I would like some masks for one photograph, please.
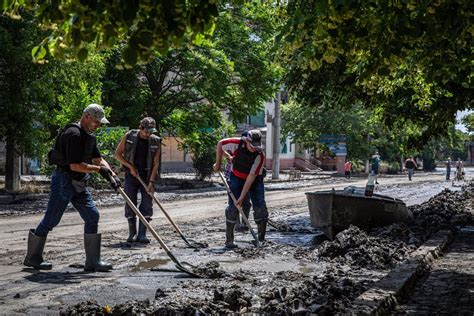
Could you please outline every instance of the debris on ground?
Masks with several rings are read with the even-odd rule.
[[[405,260],[416,248],[441,229],[450,229],[456,232],[457,226],[472,223],[472,216],[466,209],[473,197],[474,186],[470,185],[459,191],[445,190],[424,203],[409,207],[415,217],[412,223],[399,223],[384,227],[377,228],[367,232],[355,226],[351,226],[337,235],[334,240],[306,246],[296,246],[270,241],[263,243],[261,247],[243,247],[235,250],[228,255],[232,258],[236,256],[249,262],[249,266],[227,273],[221,268],[218,262],[212,261],[198,266],[194,272],[210,279],[205,281],[185,280],[171,288],[158,288],[154,294],[154,298],[142,301],[132,301],[111,307],[111,314],[116,315],[143,314],[195,314],[261,313],[274,314],[315,314],[328,315],[346,312],[352,301],[399,263]],[[302,266],[309,264],[320,267],[312,273],[310,269],[304,273],[289,269],[285,271],[272,272],[256,263],[276,258],[297,260]],[[105,308],[92,301],[88,301],[68,307],[64,313],[68,315],[103,313]]]

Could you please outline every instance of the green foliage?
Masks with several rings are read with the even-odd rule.
[[[39,60],[45,56],[47,50],[52,56],[68,58],[73,57],[83,62],[90,53],[90,43],[94,44],[98,47],[111,47],[119,41],[125,40],[127,44],[123,48],[123,61],[126,66],[132,66],[139,62],[148,62],[155,52],[166,53],[170,47],[180,45],[184,36],[189,34],[196,43],[202,41],[203,35],[212,33],[215,26],[215,19],[218,15],[218,1],[209,0],[191,1],[179,0],[117,1],[74,1],[70,0],[52,1],[34,1],[6,0],[2,2],[3,9],[11,16],[19,19],[18,7],[25,7],[36,10],[38,19],[49,34],[33,50],[34,59]]]
[[[191,151],[193,158],[193,166],[195,170],[197,178],[202,181],[211,176],[213,172],[213,164],[215,161],[215,155],[216,145],[218,141],[222,136],[222,134],[227,134],[230,130],[220,129],[218,130],[203,130],[200,132],[186,135],[188,136],[184,140],[185,144],[183,147]]]
[[[432,2],[420,1],[391,2],[387,1],[338,1],[294,0],[288,2],[287,10],[282,16],[287,18],[286,23],[281,29],[279,40],[281,63],[287,65],[289,70],[288,78],[289,86],[308,107],[318,105],[318,98],[329,90],[338,95],[342,102],[341,106],[349,108],[358,102],[377,111],[388,126],[409,121],[421,129],[421,135],[410,145],[420,148],[434,135],[446,134],[449,123],[454,121],[456,110],[473,107],[472,88],[473,67],[472,60],[472,9],[470,0],[456,1],[444,0]]]
[[[167,130],[174,133],[176,123],[173,119],[173,111],[186,111],[197,113],[202,109],[218,111],[229,109],[230,119],[234,121],[242,120],[246,115],[255,113],[265,101],[272,97],[279,74],[279,69],[271,65],[269,26],[264,27],[257,23],[261,18],[261,8],[258,16],[254,13],[260,6],[255,6],[225,9],[219,16],[218,23],[213,36],[199,47],[187,46],[170,50],[167,54],[155,57],[148,65],[135,66],[132,70],[117,70],[115,66],[121,57],[118,49],[108,59],[108,65],[104,83],[104,103],[114,107],[113,118],[122,125],[136,126],[142,114],[155,117],[160,132]]]
[[[114,157],[116,149],[122,138],[128,130],[128,128],[122,127],[116,127],[112,128],[104,127],[97,130],[95,134],[97,139],[97,145],[103,158],[111,165],[114,166],[115,171],[118,172],[118,168],[120,164]]]
[[[346,135],[347,139],[348,155],[353,159],[363,159],[373,152],[367,139],[367,135],[372,135],[376,126],[376,122],[371,122],[371,113],[360,106],[355,105],[352,109],[345,109],[339,105],[336,100],[332,100],[332,95],[323,96],[320,104],[310,107],[291,101],[288,104],[282,105],[282,128],[284,134],[289,133],[293,136],[295,140],[307,148],[311,148],[315,146],[318,141],[321,134],[331,134]]]
[[[97,145],[103,158],[108,162],[116,173],[119,173],[120,163],[114,158],[115,150],[121,139],[124,135],[128,129],[127,128],[119,127],[114,128],[102,127],[95,132],[97,140]],[[110,184],[103,177],[96,173],[91,173],[91,179],[89,185],[94,188],[99,189],[109,188]]]
[[[450,158],[454,161],[458,158],[465,160],[467,157],[467,151],[465,147],[465,143],[469,138],[469,136],[458,130],[456,130],[453,123],[449,128],[448,132],[446,136],[433,138],[423,147],[422,154],[424,170],[434,170],[436,161],[444,161]]]
[[[474,131],[474,113],[469,113],[468,115],[464,116],[461,120],[462,124],[463,124],[466,126],[467,130],[469,133],[473,133]]]
[[[390,174],[397,174],[400,170],[400,163],[393,161],[395,162],[392,162],[388,163],[387,168],[387,173]]]
[[[121,57],[119,48],[109,55],[104,83],[103,99],[105,104],[113,107],[112,120],[124,126],[138,126],[140,119],[145,115],[154,117],[160,134],[165,133],[179,137],[195,154],[197,159],[207,153],[206,147],[194,139],[205,131],[226,129],[221,112],[226,111],[230,120],[235,122],[241,120],[247,115],[253,114],[260,110],[263,103],[272,97],[280,75],[280,69],[271,65],[273,56],[270,48],[274,32],[270,23],[272,8],[262,4],[254,3],[235,8],[229,7],[220,12],[213,36],[203,41],[199,47],[189,45],[170,50],[167,54],[156,56],[148,65],[136,65],[133,69],[120,70],[115,67]],[[216,138],[212,138],[211,145],[215,146]],[[183,38],[190,45],[190,37]]]
[[[6,139],[13,142],[16,153],[34,154],[36,140],[44,139],[47,135],[44,130],[37,128],[41,121],[47,117],[45,105],[37,102],[37,98],[44,93],[44,87],[37,83],[42,81],[45,75],[45,69],[30,62],[31,57],[28,51],[32,48],[33,44],[41,35],[33,20],[32,15],[25,12],[25,20],[14,20],[7,16],[0,14],[0,113],[0,139]]]

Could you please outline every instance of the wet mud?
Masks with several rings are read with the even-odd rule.
[[[295,205],[293,209],[277,209],[273,211],[279,218],[278,223],[284,223],[270,228],[272,237],[257,248],[250,244],[251,236],[246,232],[246,242],[234,251],[219,253],[229,260],[225,268],[216,260],[197,265],[194,271],[208,279],[183,279],[172,284],[156,285],[154,296],[145,300],[132,300],[112,306],[101,304],[91,300],[68,306],[60,312],[64,315],[75,315],[90,313],[119,315],[142,314],[167,315],[190,315],[242,313],[297,314],[317,313],[323,315],[338,313],[350,313],[352,301],[406,258],[433,234],[442,229],[448,229],[456,233],[460,226],[472,225],[473,220],[471,211],[474,188],[472,184],[458,191],[445,190],[421,204],[409,206],[415,218],[411,223],[396,224],[367,231],[351,226],[338,234],[333,241],[325,240],[313,229],[309,227],[307,216],[293,214],[295,209],[301,210],[305,205]],[[203,227],[211,227],[215,224],[213,220],[199,224]],[[211,253],[196,253],[197,259],[203,259]],[[285,242],[285,234],[291,234],[293,242]],[[243,263],[231,270],[232,262]],[[287,214],[286,220],[280,219]]]

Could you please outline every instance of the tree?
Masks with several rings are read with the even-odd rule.
[[[320,95],[327,86],[313,88],[311,78],[321,81],[330,80],[337,82],[347,81],[345,88],[339,94],[352,96],[382,114],[386,123],[390,125],[397,121],[409,120],[423,129],[417,146],[421,147],[433,135],[446,134],[448,123],[454,121],[456,110],[473,107],[472,88],[473,66],[471,60],[472,37],[473,33],[470,21],[472,14],[471,2],[467,0],[459,1],[444,0],[435,2],[419,1],[392,2],[388,1],[312,1],[294,0],[287,3],[287,21],[280,34],[281,60],[289,69],[289,84],[292,89],[303,94],[300,98],[304,100]],[[329,72],[337,75],[328,78],[324,75]],[[345,106],[351,107],[352,102]]]
[[[474,113],[469,113],[461,119],[461,121],[466,127],[468,132],[470,133],[474,132]]]
[[[43,71],[39,65],[32,65],[30,51],[40,34],[31,15],[25,12],[25,20],[14,20],[7,16],[0,14],[0,72],[0,113],[0,139],[6,141],[6,178],[5,189],[10,190],[19,190],[19,173],[18,156],[22,153],[33,154],[35,140],[43,136],[43,131],[34,127],[44,116],[43,105],[34,101],[35,97],[41,93],[42,88],[36,83],[41,78]]]
[[[6,189],[11,190],[19,188],[19,182],[14,180],[19,179],[18,168],[15,164],[15,156],[22,154],[29,156],[42,157],[51,147],[51,142],[60,127],[79,118],[85,106],[89,103],[100,102],[101,86],[101,80],[104,70],[102,58],[99,54],[92,54],[88,61],[84,63],[52,60],[43,64],[35,64],[31,62],[32,58],[30,51],[36,41],[44,35],[37,26],[37,22],[31,13],[23,12],[24,19],[15,20],[5,15],[0,15],[0,57],[1,73],[0,84],[0,110],[3,114],[0,118],[0,138],[6,140],[7,144],[6,179]]]
[[[7,0],[2,2],[3,8],[9,15],[17,18],[22,13],[17,10],[22,7],[35,10],[38,16],[38,20],[49,33],[35,50],[34,57],[39,60],[45,57],[47,52],[56,57],[74,57],[82,61],[86,59],[90,50],[89,44],[93,43],[98,47],[111,47],[120,40],[125,40],[127,44],[123,48],[123,59],[126,65],[134,65],[138,62],[146,62],[153,57],[155,51],[166,53],[170,46],[178,46],[187,33],[197,42],[201,41],[205,33],[212,33],[215,26],[215,19],[218,15],[218,9],[219,1],[206,0],[194,1],[178,0],[116,1],[75,1],[71,0],[49,1],[35,1]]]
[[[141,116],[148,115],[154,117],[159,131],[175,135],[188,142],[188,146],[202,144],[194,139],[205,131],[220,130],[223,124],[221,111],[228,110],[230,121],[240,121],[247,115],[255,113],[260,109],[264,102],[272,97],[279,75],[279,69],[272,65],[271,41],[273,36],[272,25],[263,21],[271,20],[271,7],[259,4],[248,4],[241,7],[227,9],[222,11],[217,19],[216,29],[213,36],[198,46],[184,45],[180,48],[172,49],[166,54],[157,56],[147,65],[137,65],[131,70],[121,70],[114,66],[120,58],[120,49],[114,52],[108,62],[107,72],[105,77],[103,98],[105,104],[113,106],[112,116],[113,120],[127,126],[137,126]],[[202,152],[196,147],[190,149],[194,152]]]

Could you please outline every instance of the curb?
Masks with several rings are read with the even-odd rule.
[[[419,277],[423,275],[434,259],[438,258],[441,254],[453,240],[453,235],[451,231],[447,230],[442,230],[427,241],[411,254],[409,258],[394,269],[384,278],[376,283],[368,290],[357,297],[348,311],[352,314],[376,315],[389,314],[393,308],[397,304],[397,300],[405,294],[414,286]]]

